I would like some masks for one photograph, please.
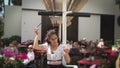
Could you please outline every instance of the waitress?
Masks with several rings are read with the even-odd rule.
[[[69,48],[68,50],[67,45],[61,44],[60,43],[58,39],[58,37],[55,31],[56,30],[52,30],[48,31],[47,36],[48,34],[48,42],[44,43],[45,44],[40,44],[39,46],[38,41],[38,39],[40,35],[39,30],[36,26],[34,30],[34,31],[36,35],[35,39],[34,40],[33,48],[39,50],[46,50],[47,52],[47,68],[63,68],[62,61],[62,59],[64,56],[66,63],[70,63]]]

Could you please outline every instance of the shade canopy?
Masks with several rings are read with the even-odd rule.
[[[62,11],[63,13],[62,8],[62,1],[64,0],[43,0],[43,2],[47,11]],[[80,11],[82,7],[86,4],[88,0],[67,0],[67,11],[78,12]],[[49,16],[51,21],[53,25],[53,26],[57,26],[62,23],[62,17],[60,16]],[[71,23],[71,19],[74,17],[67,16],[67,25],[68,27]]]

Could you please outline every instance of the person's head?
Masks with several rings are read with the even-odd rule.
[[[65,41],[68,43],[66,44],[69,44],[69,40]]]
[[[58,36],[55,30],[49,30],[47,34],[48,38],[48,43],[52,45],[59,44],[60,43],[58,37]]]
[[[10,43],[9,46],[10,47],[15,47],[14,44]]]
[[[15,52],[15,51],[14,47],[11,47],[10,50],[11,52]]]
[[[86,40],[85,36],[82,40],[86,41]]]
[[[33,50],[33,49],[32,45],[29,45],[27,50],[29,51],[27,52],[32,52]]]
[[[92,47],[96,47],[96,44],[93,42],[91,42],[90,46]]]
[[[76,42],[74,42],[73,45],[73,47],[78,47],[78,43]]]
[[[82,38],[81,42],[84,43],[88,42],[87,41],[86,38]]]
[[[98,39],[94,40],[97,42],[98,42]]]
[[[12,47],[16,47],[17,41],[13,41],[9,43],[9,47],[11,48]]]
[[[103,42],[103,38],[101,38],[100,41]]]
[[[73,43],[73,39],[72,41],[71,39],[70,44],[73,45],[74,41]]]
[[[17,44],[19,43],[15,40],[14,39],[11,43],[15,46],[19,45]]]

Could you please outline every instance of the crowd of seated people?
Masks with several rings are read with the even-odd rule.
[[[108,47],[107,49],[107,45],[104,45],[104,40],[102,39],[98,40],[97,38],[95,41],[87,41],[87,39],[85,38],[81,39],[83,40],[73,42],[72,40],[68,41],[67,42],[68,47],[70,48],[70,56],[72,60],[71,59],[71,64],[76,65],[77,65],[77,61],[83,59],[84,58],[88,58],[92,56],[94,56],[96,58],[102,58],[102,59],[107,61],[106,64],[108,62],[113,63],[115,64],[110,64],[108,68],[114,67],[115,65],[116,58],[118,55],[117,53],[116,56],[112,57],[114,58],[115,57],[114,61],[110,60],[112,59],[108,59],[110,54],[104,52],[104,50],[110,49],[112,49]],[[103,46],[106,46],[106,48],[99,48]]]
[[[20,57],[20,54],[24,51],[19,51],[18,47],[19,49],[18,45],[21,45],[19,44],[18,43],[18,42],[14,40],[10,42],[8,46],[7,47],[1,39],[0,42],[0,54],[1,56],[6,57],[6,56],[10,58],[6,61],[2,62],[4,63],[5,62],[5,64],[9,64],[13,62],[11,61],[13,61],[17,58],[16,57]],[[20,66],[23,68],[35,68],[34,65],[34,61],[35,57],[34,52],[32,48],[32,45],[29,45],[26,49],[25,47],[26,51],[27,52],[23,52],[26,54],[26,58],[24,60],[23,58],[22,64],[24,64]],[[14,68],[14,67],[10,65],[10,66],[6,68]],[[19,56],[17,56],[17,55],[18,55]],[[4,68],[4,67],[3,66],[3,68]]]
[[[102,50],[103,50],[105,49],[100,49],[97,47],[105,45],[104,44],[104,40],[103,39],[97,40],[97,39],[94,41],[87,41],[86,38],[81,39],[83,40],[77,41],[71,41],[73,40],[67,41],[67,46],[70,50],[69,54],[71,58],[70,64],[73,65],[78,65],[77,61],[90,56],[100,57],[103,58],[103,56],[106,57],[106,56],[101,54],[104,54]],[[34,52],[32,48],[32,45],[31,45],[26,48],[27,52],[26,53],[28,58],[23,61],[24,68],[35,68],[34,64],[36,63],[34,63],[35,57]],[[16,41],[13,41],[9,43],[9,46],[5,46],[2,40],[0,40],[0,55],[2,55],[4,50],[6,50],[6,49],[10,51],[11,51],[12,54],[16,54],[14,53],[20,54],[21,51],[19,51],[18,46],[16,45],[18,45]]]

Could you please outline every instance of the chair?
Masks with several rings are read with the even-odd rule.
[[[35,68],[34,61],[32,61],[26,65],[26,68]]]
[[[78,68],[78,66],[76,65],[65,65],[66,68]]]
[[[64,56],[62,62],[65,67],[66,68],[78,68],[78,66],[76,65],[67,65],[65,61]]]

